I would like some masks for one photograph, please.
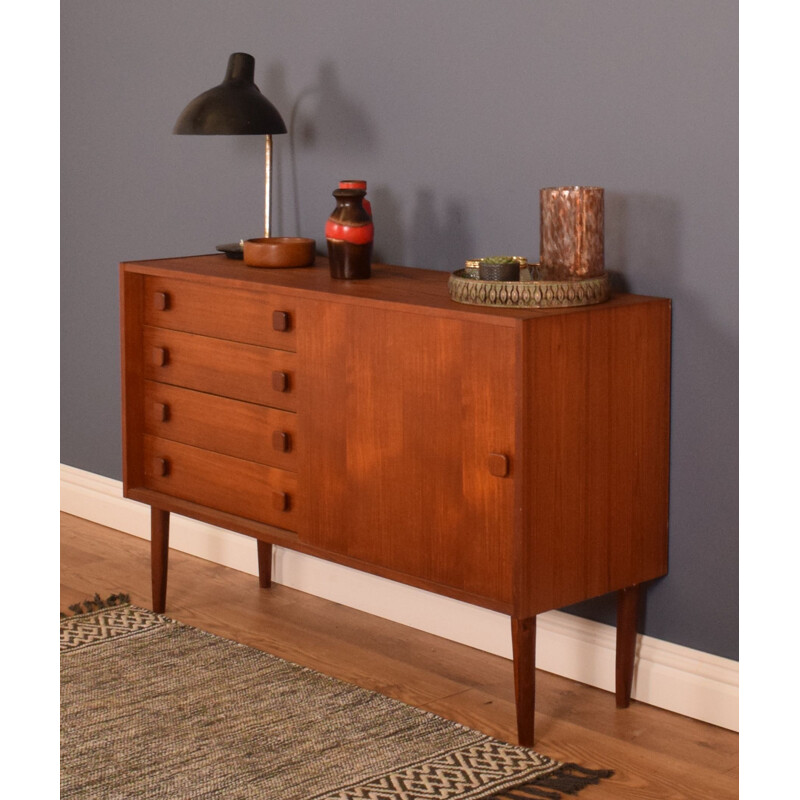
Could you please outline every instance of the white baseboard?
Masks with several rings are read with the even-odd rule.
[[[507,616],[282,548],[274,548],[273,580],[281,584],[507,658],[511,658],[510,624]],[[639,636],[632,694],[636,700],[738,732],[738,662],[645,636]],[[615,628],[555,610],[537,617],[537,667],[608,691],[614,691]],[[61,510],[115,529],[149,539],[149,507],[122,497],[121,482],[68,466],[61,465]],[[170,547],[256,576],[258,572],[255,539],[173,514],[170,533]]]

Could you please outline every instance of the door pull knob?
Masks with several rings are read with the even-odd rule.
[[[509,460],[507,455],[495,453],[490,453],[488,457],[488,466],[490,474],[497,477],[506,477],[509,472]]]

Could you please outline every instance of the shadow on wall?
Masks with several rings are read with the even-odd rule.
[[[285,230],[290,226],[298,236],[302,218],[298,174],[298,150],[329,152],[334,156],[374,151],[377,140],[376,128],[363,108],[348,97],[340,82],[335,64],[327,61],[320,64],[316,81],[294,96],[289,92],[284,68],[277,63],[269,67],[264,84],[265,93],[283,115],[288,129],[289,159],[273,159],[273,207],[275,230]],[[375,261],[450,271],[461,268],[465,260],[474,257],[474,240],[468,220],[468,205],[456,199],[440,200],[431,189],[418,189],[411,214],[405,214],[399,197],[386,185],[376,184],[368,188],[376,223]],[[284,209],[289,206],[287,195],[291,195],[291,220],[283,219]],[[280,167],[288,165],[288,174]]]
[[[369,190],[375,223],[375,242],[373,254],[373,258],[375,262],[402,265],[406,265],[405,226],[403,220],[402,205],[394,192],[387,185],[379,184],[375,187],[370,187]]]
[[[414,266],[450,271],[462,268],[466,259],[473,257],[474,243],[468,219],[467,207],[464,203],[451,199],[446,200],[441,215],[438,210],[436,198],[433,192],[427,189],[417,191],[410,233],[408,238],[411,262]]]
[[[338,78],[334,62],[324,62],[319,66],[317,83],[301,91],[292,108],[290,134],[296,142],[307,148],[317,147],[322,150],[363,152],[372,150],[376,140],[374,126],[360,105],[350,100],[345,93]]]
[[[320,64],[316,81],[293,97],[289,94],[284,68],[277,64],[270,67],[265,84],[267,88],[265,93],[282,113],[288,129],[289,143],[289,176],[279,175],[274,167],[273,177],[276,206],[282,208],[286,190],[286,182],[290,184],[293,203],[293,225],[296,232],[300,229],[301,212],[297,173],[297,148],[337,153],[348,152],[367,152],[374,148],[376,139],[375,128],[361,106],[349,98],[343,89],[334,63],[328,61]]]
[[[465,260],[474,257],[474,239],[469,222],[469,212],[466,204],[454,199],[440,200],[431,189],[418,189],[410,216],[410,223],[405,223],[402,204],[397,196],[385,185],[378,185],[374,192],[370,190],[376,225],[375,261],[445,271],[452,271],[462,268]]]
[[[666,294],[675,287],[676,272],[680,263],[679,244],[680,236],[679,204],[671,198],[653,195],[605,192],[605,259],[613,290],[621,292],[636,291],[630,287],[639,278],[643,278],[648,293],[657,295]]]

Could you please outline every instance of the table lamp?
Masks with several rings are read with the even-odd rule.
[[[190,135],[265,135],[265,237],[270,238],[271,205],[272,135],[286,133],[287,129],[282,117],[275,107],[260,91],[254,82],[254,57],[246,53],[232,53],[229,58],[226,74],[222,83],[197,96],[187,105],[178,118],[173,130],[173,134]]]

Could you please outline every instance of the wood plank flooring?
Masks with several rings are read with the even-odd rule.
[[[173,618],[444,716],[504,740],[515,741],[512,665],[510,661],[275,584],[268,590],[259,589],[258,578],[171,550],[166,613]],[[542,671],[537,674],[536,750],[560,760],[575,761],[589,767],[614,769],[615,777],[580,793],[585,800],[680,800],[727,800],[738,797],[738,734],[633,701],[626,710],[616,710],[613,695]],[[61,611],[91,596],[127,592],[135,605],[150,607],[149,542],[63,513],[61,517]]]

